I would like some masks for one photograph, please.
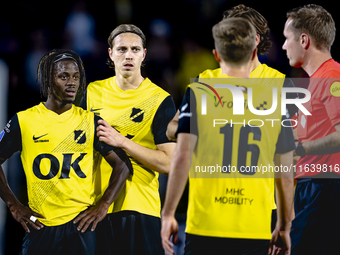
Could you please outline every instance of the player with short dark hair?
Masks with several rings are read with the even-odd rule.
[[[340,237],[339,232],[340,225],[337,219],[340,212],[340,204],[339,200],[340,192],[339,170],[340,160],[340,96],[339,92],[340,86],[340,64],[333,59],[330,52],[335,36],[335,23],[330,13],[321,6],[311,4],[296,8],[287,13],[287,20],[284,27],[284,35],[286,39],[282,48],[287,51],[287,56],[291,66],[304,69],[310,77],[308,88],[312,98],[303,106],[309,111],[310,115],[299,112],[298,117],[297,135],[300,140],[295,152],[300,157],[296,165],[296,176],[297,182],[295,196],[295,217],[293,221],[291,233],[292,243],[292,254],[332,254],[337,248],[337,243]]]
[[[158,176],[169,172],[171,159],[175,144],[169,141],[165,134],[167,125],[175,114],[175,107],[171,95],[141,75],[141,67],[146,55],[146,49],[145,36],[139,28],[131,24],[122,24],[113,30],[108,39],[109,47],[110,67],[114,67],[115,75],[107,79],[91,82],[87,89],[83,107],[94,112],[104,118],[107,122],[102,122],[99,132],[103,137],[102,141],[116,147],[122,148],[130,157],[134,171],[134,175],[126,181],[126,186],[113,205],[109,208],[105,226],[98,232],[98,239],[103,240],[99,254],[163,254],[160,235],[160,215],[161,205],[160,201]],[[97,186],[103,188],[107,186],[107,177],[108,166],[103,162],[100,167],[102,175],[97,178]],[[101,190],[98,190],[98,197],[101,197]]]
[[[200,79],[189,85],[180,108],[177,144],[170,170],[165,202],[162,214],[162,244],[168,254],[173,254],[170,237],[174,235],[174,242],[178,231],[178,225],[174,215],[189,175],[189,202],[187,216],[185,254],[219,254],[223,248],[229,254],[268,254],[268,251],[290,253],[290,240],[289,235],[292,212],[293,186],[292,172],[283,175],[279,178],[273,179],[274,174],[270,173],[263,175],[260,171],[246,172],[241,169],[265,166],[274,167],[274,160],[276,166],[291,166],[293,162],[294,139],[291,128],[284,128],[280,125],[263,124],[258,126],[246,124],[254,118],[261,119],[261,117],[254,115],[242,100],[241,105],[244,109],[244,115],[236,115],[225,105],[223,106],[220,99],[233,97],[229,90],[223,89],[224,85],[245,95],[248,90],[253,89],[254,104],[258,106],[265,101],[272,105],[272,89],[282,90],[283,79],[250,79],[253,61],[256,57],[256,31],[249,21],[240,17],[224,19],[213,27],[213,35],[215,43],[214,55],[221,68],[221,73],[212,79]],[[274,195],[274,181],[276,185],[278,210],[278,219],[275,231],[271,234],[272,199]],[[282,118],[280,111],[276,110],[270,116],[274,119]],[[217,104],[213,102],[214,97],[207,97],[210,92],[215,94]]]
[[[1,164],[15,152],[20,150],[21,158],[27,181],[28,207],[21,204],[10,189],[0,165],[0,195],[8,207],[14,219],[22,225],[26,232],[23,242],[21,254],[57,254],[61,255],[88,254],[94,254],[96,247],[95,227],[105,217],[108,207],[115,199],[123,187],[131,169],[131,163],[124,152],[99,141],[96,130],[100,118],[91,113],[73,105],[78,89],[83,92],[86,86],[84,66],[80,58],[74,51],[65,50],[53,50],[45,55],[41,60],[38,69],[38,79],[41,78],[41,86],[42,94],[47,97],[46,101],[24,111],[18,112],[8,123],[5,128],[0,134],[0,160]],[[93,156],[95,150],[102,154],[111,166],[110,184],[102,198],[94,205],[93,182]],[[87,229],[91,223],[91,230]],[[74,223],[80,221],[78,226]]]

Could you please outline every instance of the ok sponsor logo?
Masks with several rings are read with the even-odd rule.
[[[42,180],[49,180],[55,177],[61,169],[61,173],[59,179],[69,179],[70,175],[71,167],[75,171],[76,175],[80,178],[86,178],[86,176],[82,170],[79,164],[84,158],[87,153],[81,153],[77,158],[72,161],[73,155],[76,153],[67,153],[63,154],[63,161],[59,162],[58,158],[51,154],[41,154],[36,157],[33,162],[33,172],[36,177]],[[44,165],[50,165],[49,173],[43,174],[41,167],[42,165],[42,162],[47,160],[51,164],[43,164]],[[46,169],[44,169],[44,173],[46,173]]]

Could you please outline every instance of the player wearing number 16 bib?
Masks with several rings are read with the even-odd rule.
[[[274,104],[273,89],[280,95],[284,79],[249,79],[251,59],[255,58],[255,31],[249,22],[241,18],[232,18],[223,20],[212,28],[215,41],[215,57],[221,67],[221,74],[213,79],[201,79],[190,86],[187,90],[180,108],[177,146],[169,176],[167,193],[163,211],[162,232],[163,247],[169,253],[171,245],[166,239],[166,230],[176,233],[176,225],[171,218],[178,197],[174,188],[181,190],[184,183],[180,179],[181,165],[187,165],[187,160],[180,156],[186,152],[182,147],[191,142],[187,148],[192,152],[189,179],[189,199],[186,232],[186,254],[219,254],[221,247],[226,247],[228,254],[267,254],[270,246],[270,239],[274,243],[281,237],[285,243],[281,248],[289,252],[289,237],[293,183],[292,179],[276,179],[277,188],[278,222],[272,238],[271,227],[272,199],[274,195],[274,173],[261,174],[264,166],[269,171],[275,167],[274,162],[279,165],[292,164],[292,152],[295,147],[291,128],[282,128],[280,106],[270,114],[263,116],[251,112],[249,106],[254,106],[253,111],[262,112],[269,109]],[[233,110],[244,110],[239,114],[233,114]],[[229,107],[222,101],[233,102]],[[253,101],[248,103],[251,92]],[[251,48],[249,55],[243,53]],[[249,35],[248,40],[240,35]],[[275,123],[267,119],[280,120]],[[190,139],[183,143],[184,138]],[[238,59],[243,54],[243,60]],[[229,47],[234,49],[232,53]]]

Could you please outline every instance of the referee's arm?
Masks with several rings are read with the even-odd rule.
[[[306,153],[306,155],[320,155],[331,154],[335,153],[340,152],[340,123],[334,126],[335,132],[331,133],[331,134],[321,138],[312,141],[304,142],[302,143],[302,147],[303,147]]]

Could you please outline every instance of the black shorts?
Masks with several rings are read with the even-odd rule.
[[[25,255],[75,255],[79,254],[84,255],[94,255],[96,247],[96,237],[95,232],[90,231],[89,227],[85,233],[78,232],[77,227],[78,224],[75,224],[71,221],[62,225],[49,227],[45,225],[41,230],[36,230],[30,226],[30,233],[26,233],[24,237],[23,242],[22,249],[20,254]]]
[[[164,253],[162,246],[160,234],[160,218],[147,215],[132,211],[120,211],[122,212],[108,214],[103,221],[99,223],[96,230],[97,240],[97,255],[163,255]]]
[[[269,247],[269,240],[249,239],[243,239],[223,238],[211,237],[194,235],[190,234],[186,234],[185,255],[191,255],[214,254],[242,255],[267,255]]]
[[[338,243],[340,239],[340,179],[298,179],[295,194],[295,202],[294,206],[295,212],[295,218],[292,223],[291,235],[292,247],[292,254],[296,255],[303,254],[313,255],[328,254],[334,254],[334,251],[338,250]]]

